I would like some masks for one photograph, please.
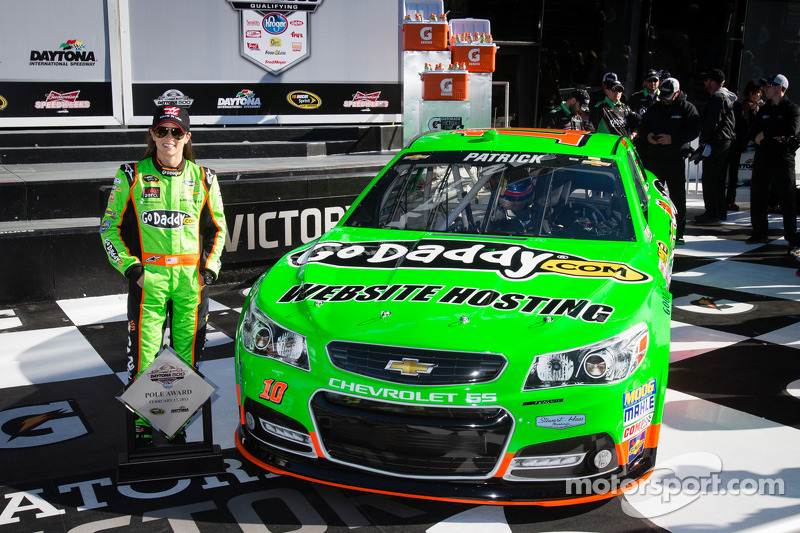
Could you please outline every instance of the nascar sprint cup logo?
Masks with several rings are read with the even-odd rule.
[[[179,229],[186,225],[192,225],[197,221],[189,214],[181,211],[163,210],[150,210],[142,212],[140,218],[142,224],[158,229]]]

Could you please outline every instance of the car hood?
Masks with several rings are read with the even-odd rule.
[[[551,239],[516,239],[417,233],[398,239],[394,233],[336,228],[311,245],[288,254],[268,272],[259,289],[258,304],[269,316],[284,326],[311,337],[397,345],[482,351],[505,351],[534,332],[546,346],[556,338],[572,337],[580,345],[607,337],[609,332],[646,319],[657,271],[641,243],[593,242]]]

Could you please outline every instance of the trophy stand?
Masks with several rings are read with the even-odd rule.
[[[117,483],[123,484],[141,481],[150,481],[212,475],[225,473],[225,466],[219,445],[213,444],[211,397],[213,389],[196,369],[182,361],[170,347],[166,346],[139,378],[125,388],[119,398],[126,406],[126,452],[120,453],[117,474]],[[202,441],[177,444],[168,442],[167,435],[174,435],[199,408],[202,413]],[[136,448],[135,421],[140,416],[152,425],[152,446]]]

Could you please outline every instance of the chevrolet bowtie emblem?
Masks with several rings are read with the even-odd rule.
[[[403,358],[403,361],[390,360],[385,367],[386,370],[399,371],[401,375],[414,376],[421,374],[429,374],[438,365],[425,363],[421,363],[416,359]]]

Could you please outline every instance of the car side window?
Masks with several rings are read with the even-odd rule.
[[[638,203],[646,220],[647,220],[648,198],[647,189],[647,185],[642,168],[641,162],[633,150],[627,152],[631,171],[634,178],[634,182],[638,199]]]

